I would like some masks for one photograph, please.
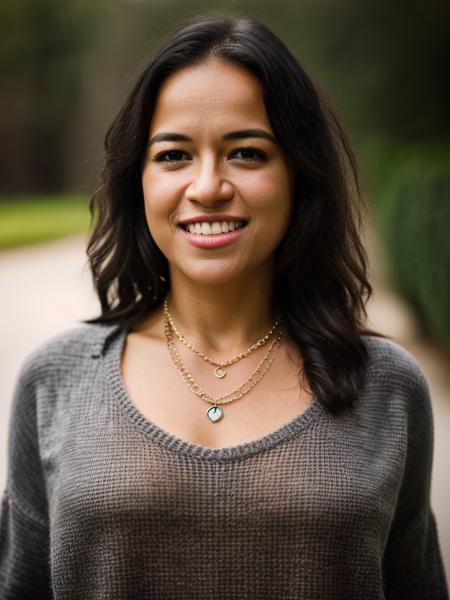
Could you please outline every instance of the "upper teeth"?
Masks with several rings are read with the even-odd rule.
[[[185,225],[188,229],[191,234],[209,235],[213,235],[223,233],[227,233],[243,226],[244,221],[232,221],[228,222],[224,221],[225,222],[198,222]]]

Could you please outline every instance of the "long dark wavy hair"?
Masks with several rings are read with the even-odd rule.
[[[161,304],[170,288],[168,262],[152,238],[147,225],[141,181],[141,164],[146,150],[148,132],[158,93],[163,82],[176,71],[211,58],[236,65],[253,74],[261,82],[266,110],[278,143],[290,159],[295,173],[293,215],[285,235],[276,250],[273,295],[274,306],[282,314],[285,327],[302,353],[305,373],[312,391],[319,402],[333,413],[353,405],[364,381],[368,358],[368,353],[361,336],[376,333],[365,329],[366,303],[373,293],[367,277],[367,257],[361,238],[365,212],[356,161],[347,137],[333,111],[295,58],[279,38],[254,18],[207,14],[183,25],[159,50],[142,71],[129,96],[108,130],[105,141],[106,161],[99,186],[91,201],[91,214],[94,224],[86,250],[101,306],[101,315],[87,323],[132,325]]]

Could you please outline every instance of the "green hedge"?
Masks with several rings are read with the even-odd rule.
[[[90,218],[88,205],[89,201],[87,197],[65,197],[46,197],[22,198],[14,200],[0,199],[0,249],[6,249],[43,242],[73,234],[88,232]]]
[[[437,335],[450,350],[450,151],[445,161],[445,152],[440,151],[427,155],[407,153],[402,160],[398,153],[392,153],[385,166],[389,175],[375,187],[378,191],[374,207],[380,234],[384,242],[392,283],[413,306],[422,324]]]

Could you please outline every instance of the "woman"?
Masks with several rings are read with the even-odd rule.
[[[432,451],[432,417],[427,385],[418,364],[403,348],[364,329],[365,303],[371,292],[360,234],[362,213],[355,162],[344,132],[301,67],[278,38],[253,19],[206,17],[184,25],[149,62],[107,135],[103,182],[92,201],[97,220],[87,250],[103,313],[88,325],[49,341],[29,358],[19,378],[11,422],[9,475],[3,503],[0,584],[4,598],[122,599],[287,598],[305,599],[445,599],[447,592],[429,495]]]

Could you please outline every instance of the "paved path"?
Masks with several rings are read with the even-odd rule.
[[[83,271],[85,259],[83,250],[84,242],[83,237],[75,237],[38,246],[0,253],[0,328],[2,340],[0,347],[0,399],[0,489],[3,490],[6,479],[6,443],[10,403],[17,374],[24,359],[29,353],[47,338],[77,324],[81,320],[90,318],[96,314],[98,305],[92,289],[87,269]]]
[[[76,237],[35,247],[0,253],[0,296],[1,300],[0,327],[3,342],[0,347],[1,372],[0,385],[1,396],[0,409],[0,490],[4,487],[6,476],[6,441],[10,401],[17,374],[24,357],[46,338],[98,313],[98,304],[93,292],[87,268],[83,271],[85,262],[83,237]],[[407,308],[394,293],[388,290],[384,277],[383,261],[373,239],[370,239],[371,253],[376,270],[373,274],[376,284],[375,298],[369,305],[370,324],[379,331],[387,333],[409,350],[419,360],[429,381],[433,402],[435,429],[435,452],[433,473],[432,502],[436,514],[446,570],[450,575],[450,471],[447,466],[450,453],[450,379],[448,373],[448,363],[439,350],[418,340],[412,317]]]

